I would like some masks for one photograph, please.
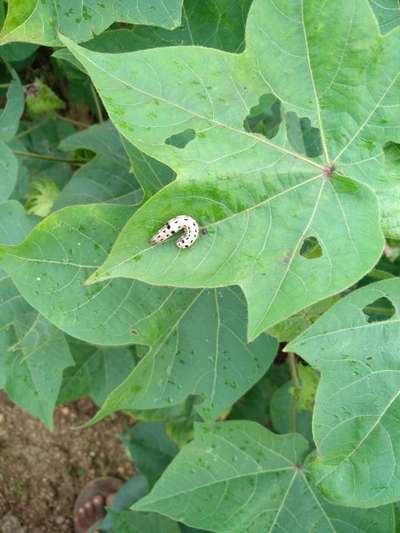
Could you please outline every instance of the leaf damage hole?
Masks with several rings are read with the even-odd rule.
[[[165,140],[165,144],[174,146],[175,147],[181,149],[185,148],[196,136],[196,133],[194,129],[187,129],[179,133],[172,135]]]
[[[385,163],[388,165],[396,165],[400,163],[400,144],[392,142],[387,142],[384,146],[384,151]]]
[[[320,257],[323,255],[323,251],[319,242],[317,238],[313,236],[305,238],[302,245],[299,253],[306,259],[315,259]]]
[[[289,111],[285,116],[288,138],[291,145],[297,152],[312,158],[319,157],[322,153],[322,145],[320,131],[318,128],[312,126],[310,119],[306,117],[299,117],[295,112]]]
[[[380,322],[389,320],[396,314],[396,309],[391,301],[386,297],[382,297],[377,299],[363,308],[362,311],[367,318],[367,323]]]
[[[261,134],[268,139],[272,139],[278,133],[279,127],[282,121],[281,110],[281,101],[271,94],[264,94],[259,99],[259,103],[250,109],[249,115],[244,120],[243,125],[244,129],[249,132]]]

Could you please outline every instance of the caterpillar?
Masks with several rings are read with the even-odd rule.
[[[176,245],[179,248],[187,248],[193,245],[199,235],[199,225],[195,219],[187,215],[179,215],[169,220],[150,240],[150,245],[156,245],[166,240],[179,231],[182,230],[184,231],[183,235],[177,240]]]

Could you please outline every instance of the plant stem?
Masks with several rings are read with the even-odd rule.
[[[79,127],[83,127],[86,128],[90,127],[90,124],[89,124],[75,120],[57,113],[56,116],[61,120],[70,123]]]
[[[101,104],[98,97],[96,90],[93,85],[92,83],[90,86],[95,105],[99,123],[103,123],[104,121],[103,115],[102,113]]]
[[[298,370],[297,361],[295,354],[293,352],[289,352],[287,358],[287,362],[289,366],[293,388],[292,396],[291,401],[290,424],[290,428],[291,432],[295,433],[297,429],[297,406],[298,394],[302,386]]]
[[[54,156],[47,155],[30,152],[14,151],[13,153],[17,156],[43,160],[57,162],[68,163],[74,165],[82,165],[88,162],[84,160],[75,160],[59,158]]]
[[[47,117],[42,121],[40,122],[35,124],[29,128],[28,128],[25,130],[24,130],[15,136],[16,138],[20,138],[31,133],[31,132],[36,130],[37,129],[38,129],[48,122],[48,117]]]
[[[10,85],[10,83],[2,83],[1,85],[0,83],[0,88],[8,88]]]

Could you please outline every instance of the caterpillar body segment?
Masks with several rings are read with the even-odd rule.
[[[150,243],[154,245],[158,244],[166,240],[181,230],[183,230],[183,235],[177,240],[176,245],[179,248],[183,249],[192,246],[199,236],[199,225],[195,219],[188,215],[180,215],[171,219],[150,239]]]

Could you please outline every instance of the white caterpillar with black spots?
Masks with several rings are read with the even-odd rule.
[[[177,240],[176,245],[179,249],[191,247],[199,236],[199,225],[195,219],[187,215],[180,215],[171,219],[151,238],[150,242],[153,246],[166,240],[181,230],[183,230],[183,235]]]

